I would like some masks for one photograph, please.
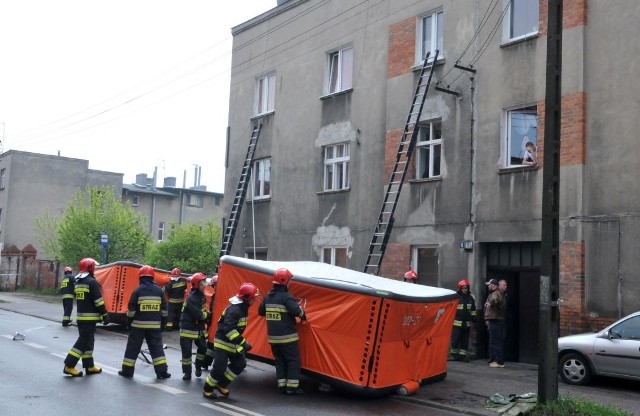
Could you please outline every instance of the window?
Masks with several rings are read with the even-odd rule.
[[[159,222],[158,231],[158,241],[160,242],[164,240],[165,222]]]
[[[5,189],[6,170],[5,168],[4,168],[0,170],[0,190]]]
[[[139,204],[140,196],[138,195],[133,195],[132,198],[132,206],[138,206]]]
[[[187,206],[202,208],[203,206],[203,200],[204,200],[202,195],[194,194],[188,194],[187,197]]]
[[[539,15],[539,2],[528,0],[506,0],[508,9],[505,16],[503,28],[503,41],[506,42],[524,38],[538,33]]]
[[[328,146],[324,147],[324,183],[323,188],[325,191],[347,189],[349,188],[349,170],[350,148],[348,143]]]
[[[433,60],[436,48],[439,52],[439,58],[443,58],[443,12],[439,11],[419,18],[418,21],[417,34],[416,38],[418,43],[416,49],[416,61],[422,63],[427,53],[431,53],[429,60]]]
[[[506,167],[527,165],[531,163],[525,163],[531,156],[535,160],[537,156],[535,152],[537,148],[537,111],[535,107],[506,111],[506,156],[505,165]]]
[[[346,268],[347,251],[346,247],[337,247],[325,246],[322,251],[322,258],[319,260],[324,263]]]
[[[267,255],[267,249],[263,248],[259,248],[251,249],[253,248],[248,248],[245,252],[245,258],[247,258],[257,260],[261,260],[265,261],[268,260]]]
[[[256,79],[256,93],[255,114],[259,115],[268,113],[274,111],[275,89],[275,84],[276,78],[275,73]]]
[[[416,144],[417,155],[416,162],[416,178],[421,179],[437,177],[441,176],[442,137],[441,122],[437,121],[422,125],[419,128],[418,140]]]
[[[412,266],[418,275],[418,283],[424,285],[432,286],[436,287],[439,286],[438,277],[438,262],[439,264],[438,249],[435,247],[414,247],[412,251]]]
[[[326,88],[326,93],[331,94],[350,89],[352,88],[353,56],[353,47],[348,47],[343,49],[333,52],[328,55],[328,76]]]
[[[271,183],[270,179],[271,167],[270,158],[255,161],[252,174],[253,178],[253,200],[269,198],[270,194]]]

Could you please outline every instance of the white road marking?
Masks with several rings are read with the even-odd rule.
[[[34,348],[41,349],[45,349],[48,347],[35,343],[29,342],[25,342],[25,345],[27,345]]]
[[[170,394],[178,395],[179,394],[185,394],[186,392],[163,384],[155,383],[142,383],[147,386],[156,388],[160,390],[162,390]]]
[[[2,335],[2,337],[4,337],[10,340],[13,340],[13,335]]]
[[[249,414],[255,416],[264,416],[262,414],[250,411],[249,410],[226,403],[220,401],[216,403],[219,404],[219,405],[233,409],[244,412],[244,413]]]
[[[199,403],[203,406],[229,415],[236,416],[244,416],[244,414],[225,409],[226,408],[221,407],[208,403]]]

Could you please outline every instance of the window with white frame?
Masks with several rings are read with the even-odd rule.
[[[134,206],[134,207],[139,205],[140,196],[138,195],[133,195],[132,198],[132,206]]]
[[[341,143],[343,144],[332,145],[324,147],[323,151],[324,157],[324,179],[323,190],[327,191],[334,190],[349,189],[349,171],[350,149],[349,143]]]
[[[158,231],[158,241],[164,241],[165,222],[159,222]]]
[[[6,173],[6,169],[4,168],[0,170],[0,190],[5,189],[5,183]]]
[[[261,199],[265,199],[270,197],[271,182],[270,178],[271,170],[271,162],[270,158],[266,158],[255,161],[254,164],[252,173],[253,179],[253,200]]]
[[[438,11],[418,18],[417,36],[416,61],[420,63],[424,61],[426,54],[430,52],[430,56],[429,60],[433,60],[436,48],[439,52],[439,59],[443,58],[443,32],[444,34],[443,20],[444,16],[442,11]]]
[[[503,25],[503,42],[508,42],[536,34],[539,29],[539,2],[530,0],[505,0],[507,9]]]
[[[346,268],[347,251],[347,247],[323,246],[322,252],[320,261],[324,263]]]
[[[434,121],[419,126],[419,132],[416,147],[417,154],[416,161],[416,179],[422,179],[438,177],[441,175],[442,143],[442,130],[440,121]]]
[[[275,74],[271,74],[262,77],[256,80],[256,91],[255,114],[258,115],[265,114],[274,111],[275,93],[275,86],[276,78]]]
[[[505,147],[506,151],[504,163],[506,167],[515,166],[530,165],[529,160],[536,162],[537,136],[537,112],[536,107],[528,107],[524,108],[506,111],[506,130],[505,135],[506,139],[506,143]]]
[[[352,88],[353,66],[353,47],[347,47],[328,54],[328,66],[326,86],[325,90],[326,94],[331,94],[347,90]]]
[[[195,207],[202,208],[204,204],[204,199],[202,195],[196,194],[188,194],[187,197],[187,201],[186,205],[191,207]]]

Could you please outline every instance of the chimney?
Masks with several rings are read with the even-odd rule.
[[[136,180],[135,184],[137,185],[146,187],[147,185],[147,175],[146,173],[136,174]]]
[[[176,177],[165,177],[164,180],[164,187],[170,187],[175,188],[176,186]]]

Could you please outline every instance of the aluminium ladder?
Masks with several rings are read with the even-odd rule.
[[[387,186],[377,223],[373,233],[365,266],[363,272],[378,275],[387,244],[393,225],[396,206],[408,168],[413,149],[415,145],[419,129],[418,125],[432,77],[439,51],[436,49],[433,61],[428,64],[430,52],[425,57],[402,136],[400,142],[389,182]],[[429,65],[431,66],[428,76],[424,73]]]
[[[230,253],[242,208],[244,203],[248,186],[247,186],[250,179],[254,153],[261,130],[262,124],[258,124],[253,130],[239,180],[228,221],[225,229],[216,271],[217,272],[219,265],[219,260],[222,256]]]

